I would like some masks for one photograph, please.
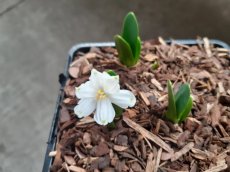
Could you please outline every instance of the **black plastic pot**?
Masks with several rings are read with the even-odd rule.
[[[53,158],[49,156],[49,152],[55,150],[56,138],[57,131],[58,117],[59,119],[60,104],[62,101],[64,93],[63,91],[65,84],[65,83],[69,76],[68,73],[68,68],[70,64],[73,60],[77,52],[87,52],[89,51],[91,47],[114,47],[115,45],[114,43],[110,42],[102,42],[104,43],[98,42],[100,43],[88,43],[78,44],[72,47],[69,52],[68,54],[67,61],[64,71],[64,73],[59,75],[59,78],[60,88],[57,100],[53,119],[51,125],[49,136],[47,143],[47,148],[45,156],[45,158],[43,166],[43,172],[48,172],[52,164],[53,160]],[[203,41],[200,41],[188,39],[189,40],[169,40],[165,41],[169,44],[174,43],[189,45],[203,44]],[[230,50],[230,49],[229,45],[219,40],[212,40],[214,39],[210,40],[210,43],[217,47],[228,49]]]

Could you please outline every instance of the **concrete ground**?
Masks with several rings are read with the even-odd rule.
[[[145,1],[131,0],[127,1],[121,0],[99,0],[101,1],[86,0],[0,0],[0,97],[1,101],[0,106],[0,172],[36,172],[41,171],[43,163],[48,135],[59,86],[57,81],[59,73],[63,71],[67,53],[70,47],[77,43],[91,41],[108,41],[112,40],[114,34],[119,33],[123,16],[130,10],[135,11],[140,23],[141,33],[142,39],[155,38],[160,35],[166,38],[196,38],[197,35],[220,39],[230,44],[230,0],[224,0],[220,1],[212,0],[198,0],[188,1],[180,0],[174,1],[170,0],[160,1],[145,0]]]

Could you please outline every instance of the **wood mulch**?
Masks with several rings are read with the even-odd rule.
[[[61,107],[57,139],[56,150],[49,154],[55,158],[50,171],[67,172],[79,172],[92,171],[96,172],[100,171],[107,172],[139,172],[143,171],[150,172],[176,172],[180,171],[187,172],[203,171],[207,172],[230,171],[230,61],[229,50],[222,48],[217,48],[210,44],[208,39],[204,37],[204,45],[200,44],[192,46],[182,45],[177,44],[167,45],[163,39],[147,41],[143,43],[140,62],[134,67],[129,69],[125,67],[118,62],[116,49],[110,47],[102,48],[93,48],[87,53],[79,52],[76,56],[75,61],[70,65],[69,72],[72,77],[68,80],[64,89],[65,95]],[[75,96],[74,88],[79,85],[88,80],[90,72],[92,68],[102,71],[110,69],[114,70],[120,77],[121,88],[130,90],[136,95],[137,101],[135,107],[124,110],[122,119],[116,119],[116,129],[111,131],[106,127],[97,125],[91,116],[79,120],[74,114],[73,109],[78,101]],[[167,80],[171,80],[176,91],[182,83],[188,82],[191,86],[193,100],[193,108],[188,118],[183,123],[176,125],[168,121],[164,117],[167,107]],[[156,61],[160,66],[156,69],[152,69],[152,65]]]

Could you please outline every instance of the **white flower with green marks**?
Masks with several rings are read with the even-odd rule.
[[[106,71],[102,73],[92,68],[91,74],[88,81],[82,84],[75,90],[77,99],[80,99],[77,106],[75,106],[74,111],[76,115],[80,118],[88,116],[94,112],[94,119],[98,124],[102,125],[106,125],[114,121],[115,115],[115,111],[113,105],[114,104],[124,109],[135,106],[136,100],[134,95],[131,91],[127,90],[120,89],[119,80],[119,75],[113,76],[109,75]]]

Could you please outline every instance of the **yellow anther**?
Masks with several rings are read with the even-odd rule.
[[[97,91],[96,99],[98,100],[106,98],[106,95],[104,91],[100,89],[100,90]]]

